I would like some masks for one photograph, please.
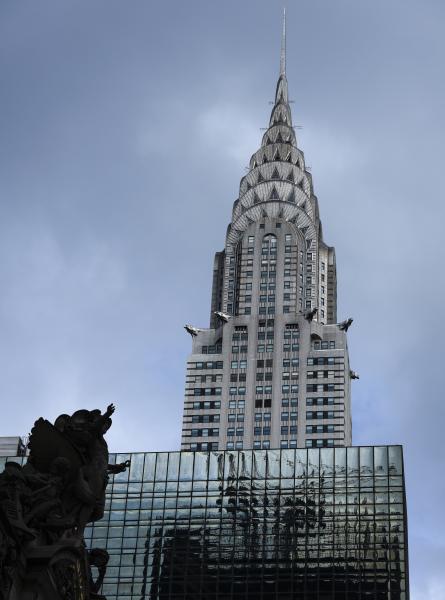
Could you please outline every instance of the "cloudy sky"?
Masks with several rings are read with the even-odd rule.
[[[178,449],[186,359],[191,346],[183,324],[208,325],[213,252],[221,249],[239,182],[267,124],[278,71],[282,3],[271,0],[180,1],[120,0],[1,0],[0,7],[0,392],[2,407],[0,435],[27,434],[36,416],[52,418],[80,407],[104,407],[112,401],[119,407],[108,440],[113,451]],[[445,413],[441,379],[444,344],[444,114],[445,4],[440,0],[288,0],[288,78],[300,145],[312,170],[327,242],[336,246],[339,281],[339,318],[355,317],[349,333],[351,364],[361,377],[353,386],[354,444],[404,443],[408,488],[412,593],[413,600],[445,599],[445,535],[442,508],[445,489],[443,432]]]

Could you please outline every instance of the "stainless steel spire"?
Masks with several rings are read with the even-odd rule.
[[[283,12],[283,21],[282,36],[281,45],[280,66],[280,75],[286,75],[286,10],[284,7]]]

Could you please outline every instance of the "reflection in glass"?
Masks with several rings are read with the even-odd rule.
[[[408,600],[406,526],[401,447],[377,447],[373,448],[333,448],[259,451],[133,454],[129,483],[121,481],[109,486],[107,500],[109,508],[106,518],[89,529],[89,544],[108,548],[110,563],[103,590],[109,600],[331,600]]]

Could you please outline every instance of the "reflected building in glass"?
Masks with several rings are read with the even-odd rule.
[[[175,600],[295,599],[408,600],[407,533],[402,451],[400,446],[283,450],[149,453],[117,455],[112,458],[118,462],[131,458],[131,472],[117,475],[108,487],[106,515],[88,531],[88,541],[94,547],[106,547],[111,556],[103,591],[108,600]]]

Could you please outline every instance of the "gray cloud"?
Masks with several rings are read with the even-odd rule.
[[[61,411],[117,403],[116,420],[109,437],[113,450],[173,449],[179,446],[185,362],[191,344],[181,328],[185,322],[207,325],[213,253],[222,248],[233,201],[251,153],[259,146],[277,76],[281,4],[264,0],[123,3],[117,0],[16,2],[5,0],[0,7],[0,291],[0,395],[4,412],[0,434],[27,434],[36,415],[53,418]],[[404,443],[407,472],[412,592],[414,600],[436,600],[444,595],[444,528],[439,516],[444,494],[442,428],[445,418],[441,387],[444,283],[442,147],[444,126],[443,29],[445,6],[436,0],[304,1],[289,4],[288,72],[299,143],[312,170],[327,242],[336,246],[339,277],[339,315],[355,317],[349,336],[352,366],[361,374],[353,389],[354,443]]]

